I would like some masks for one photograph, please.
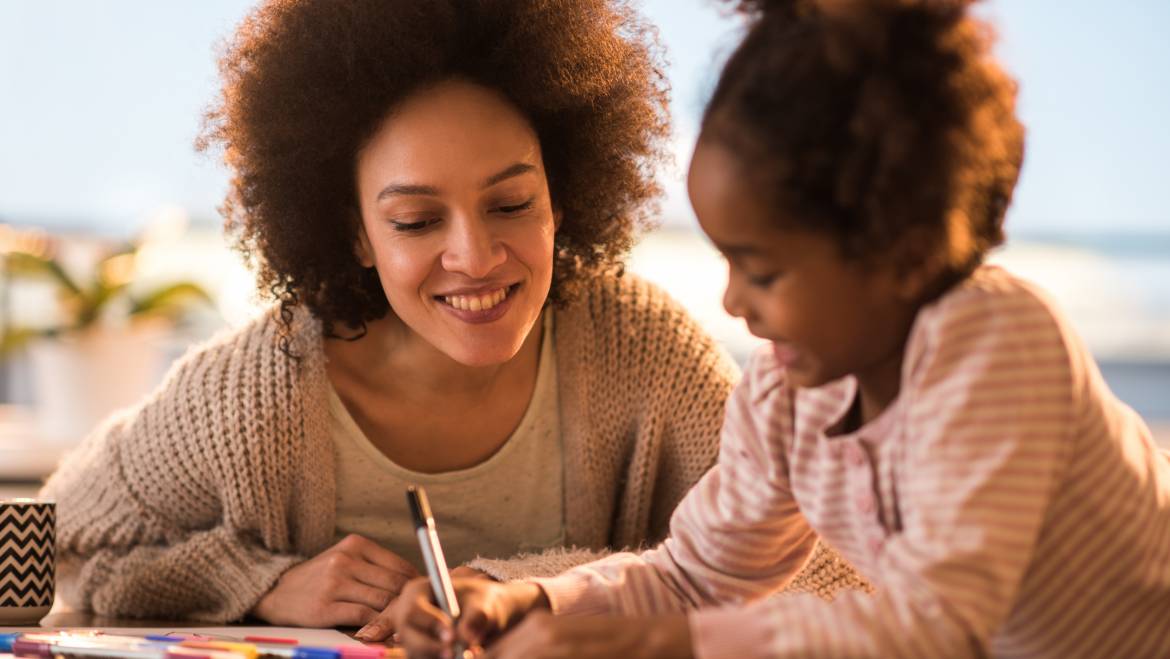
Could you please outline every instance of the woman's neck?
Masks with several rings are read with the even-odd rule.
[[[480,398],[499,388],[503,384],[535,378],[543,330],[542,318],[538,318],[516,355],[506,362],[485,366],[469,366],[456,361],[414,332],[391,313],[384,318],[368,323],[366,334],[355,341],[327,339],[324,347],[331,364],[330,371],[340,367],[348,377],[360,380],[365,387],[375,390],[401,390],[406,383],[416,398],[439,396],[447,399]]]

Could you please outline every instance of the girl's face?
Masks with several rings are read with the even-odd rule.
[[[358,156],[356,175],[362,227],[358,254],[364,266],[374,266],[395,316],[413,333],[457,362],[471,366],[499,365],[515,356],[539,317],[551,287],[555,223],[538,138],[527,120],[502,96],[486,88],[464,81],[446,81],[417,92],[395,108]]]
[[[688,192],[702,229],[728,260],[729,280],[723,302],[728,313],[744,319],[751,333],[774,343],[776,356],[787,368],[789,382],[795,386],[816,387],[850,374],[857,375],[865,386],[867,378],[897,377],[903,346],[914,312],[890,269],[865,268],[842,257],[836,244],[828,235],[786,228],[785,218],[777,217],[735,156],[715,140],[701,138],[694,152],[688,176]]]

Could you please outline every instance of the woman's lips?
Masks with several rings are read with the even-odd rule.
[[[448,312],[465,322],[476,324],[488,323],[497,320],[506,314],[516,293],[520,287],[519,283],[508,286],[486,291],[475,295],[456,295],[434,296],[437,303]]]

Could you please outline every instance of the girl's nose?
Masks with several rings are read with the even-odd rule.
[[[496,238],[483,218],[476,216],[453,220],[441,262],[444,269],[450,272],[457,272],[473,279],[485,278],[497,267],[503,264],[507,258],[506,249]]]
[[[733,268],[729,268],[728,282],[722,300],[723,305],[728,314],[738,318],[745,318],[748,312],[748,310],[742,296],[742,283]]]

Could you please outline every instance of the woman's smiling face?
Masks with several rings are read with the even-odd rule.
[[[473,83],[452,79],[422,89],[395,107],[357,157],[356,176],[362,228],[358,250],[363,265],[375,267],[394,315],[413,333],[455,361],[472,367],[504,363],[516,355],[538,319],[550,290],[556,225],[537,135],[527,119],[502,95]]]

